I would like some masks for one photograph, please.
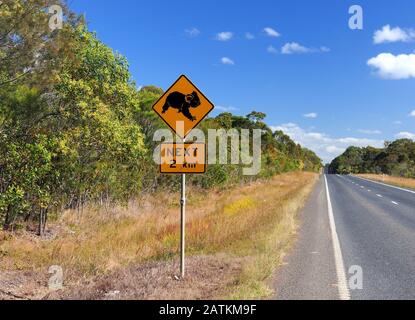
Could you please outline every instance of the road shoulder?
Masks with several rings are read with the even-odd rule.
[[[325,189],[324,176],[321,176],[303,209],[299,215],[300,223],[297,240],[289,255],[285,259],[283,264],[277,271],[273,281],[273,287],[276,293],[273,299],[280,300],[327,300],[338,299],[338,295],[337,280],[329,220],[328,217],[327,199]]]

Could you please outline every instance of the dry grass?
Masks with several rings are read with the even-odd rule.
[[[54,239],[42,240],[27,235],[13,236],[0,236],[0,270],[21,270],[37,272],[45,272],[50,265],[61,265],[65,271],[65,283],[74,286],[79,286],[87,280],[119,272],[124,269],[145,263],[171,261],[178,255],[179,239],[179,225],[178,194],[160,194],[130,203],[127,208],[96,209],[92,208],[85,209],[81,216],[74,212],[66,212],[61,220],[51,228],[60,231]],[[241,267],[231,284],[227,282],[225,291],[216,290],[218,297],[240,299],[263,297],[271,293],[264,282],[280,262],[282,256],[290,244],[296,229],[296,214],[303,205],[318,175],[310,173],[290,173],[278,176],[268,182],[258,182],[222,192],[203,192],[199,190],[189,189],[189,195],[187,229],[187,253],[191,256],[214,256],[219,254],[232,265],[232,261],[238,261]]]
[[[413,179],[398,177],[386,175],[366,174],[359,174],[360,177],[371,180],[382,182],[388,184],[394,185],[400,187],[414,189],[415,191],[415,179]]]

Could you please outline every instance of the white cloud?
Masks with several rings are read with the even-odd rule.
[[[415,133],[405,132],[401,132],[397,134],[396,133],[396,138],[403,139],[410,139],[415,140]]]
[[[374,34],[373,39],[374,43],[377,44],[395,42],[408,42],[414,40],[415,40],[415,30],[410,29],[404,30],[399,27],[396,27],[391,29],[390,25],[385,25],[381,30],[377,30]]]
[[[216,40],[225,42],[231,40],[233,37],[233,33],[231,32],[221,32],[216,35]]]
[[[284,54],[297,54],[312,53],[316,53],[320,52],[325,53],[330,52],[330,48],[323,46],[318,49],[316,48],[311,48],[303,46],[296,42],[292,42],[290,43],[286,43],[281,49],[281,53]]]
[[[291,42],[293,43],[286,43],[281,49],[281,53],[284,54],[305,53],[311,52],[310,51],[310,49],[299,44],[295,42]]]
[[[341,148],[336,146],[330,145],[332,146],[327,146],[325,149],[327,153],[338,155],[344,153],[344,150],[345,152],[346,148]]]
[[[231,59],[227,57],[222,57],[221,60],[222,64],[227,65],[235,65],[235,62]]]
[[[318,114],[313,112],[314,113],[311,113],[303,114],[303,117],[312,119],[316,119],[318,116]]]
[[[415,54],[401,54],[396,56],[390,53],[381,53],[376,57],[369,59],[367,63],[372,68],[376,69],[379,76],[385,79],[389,79],[396,80],[402,79],[415,78]]]
[[[278,51],[274,46],[270,45],[267,49],[267,52],[274,54],[277,54],[278,52]]]
[[[402,125],[402,121],[397,120],[397,121],[392,122],[396,125]]]
[[[274,29],[270,27],[265,27],[263,31],[265,32],[267,36],[274,37],[279,37],[282,35],[279,32]]]
[[[359,128],[358,132],[364,134],[373,135],[377,135],[382,134],[382,131],[378,130],[361,129],[360,129]]]
[[[193,27],[189,29],[186,29],[185,32],[188,37],[189,37],[193,38],[199,36],[201,32],[197,28]]]
[[[302,128],[292,122],[278,126],[272,127],[273,130],[280,130],[291,137],[296,142],[301,144],[301,145],[314,151],[327,163],[331,161],[336,157],[341,154],[350,146],[355,146],[362,147],[371,146],[380,148],[384,146],[384,141],[373,139],[348,137],[340,138],[334,138],[324,133],[310,131]]]
[[[251,40],[255,39],[255,37],[252,33],[248,32],[246,32],[245,35],[246,39]]]
[[[215,110],[217,110],[223,112],[228,112],[237,111],[240,109],[230,106],[215,106]]]
[[[415,110],[411,111],[412,112],[408,115],[411,117],[415,117]]]

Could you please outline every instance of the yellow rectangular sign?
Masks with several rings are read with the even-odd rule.
[[[206,172],[206,146],[204,143],[192,142],[186,143],[162,143],[160,153],[161,156],[160,173],[169,174],[202,174]]]

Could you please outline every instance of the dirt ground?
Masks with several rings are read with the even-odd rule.
[[[43,298],[48,292],[47,284],[49,275],[45,271],[45,274],[37,273],[29,271],[0,271],[0,300],[27,300],[31,299],[38,300]]]
[[[12,300],[16,299],[87,300],[174,300],[200,299],[207,300],[221,297],[223,291],[236,280],[236,275],[240,272],[241,264],[237,259],[231,261],[220,256],[196,256],[187,259],[187,274],[185,280],[181,281],[177,276],[179,272],[179,261],[155,262],[132,267],[115,272],[72,287],[64,287],[62,291],[50,292],[46,286],[50,275],[19,271],[5,272],[0,273],[0,299]]]

